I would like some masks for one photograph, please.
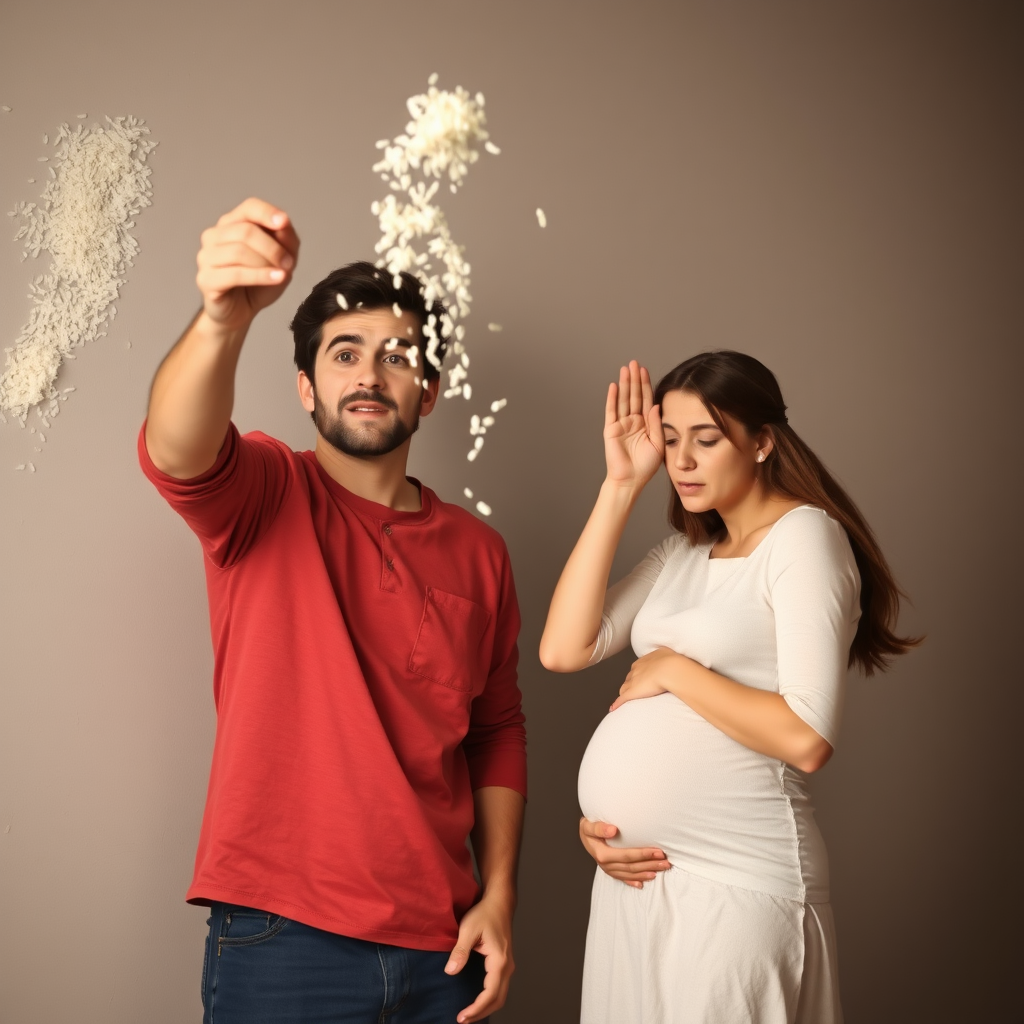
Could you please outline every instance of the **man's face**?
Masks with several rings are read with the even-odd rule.
[[[435,403],[439,386],[436,380],[424,389],[422,360],[418,345],[420,326],[414,314],[404,311],[397,318],[390,308],[344,312],[324,323],[315,366],[315,384],[300,370],[298,385],[303,408],[313,413],[318,431],[327,442],[345,454],[363,458],[384,455],[405,444],[418,427],[419,416],[429,414]]]

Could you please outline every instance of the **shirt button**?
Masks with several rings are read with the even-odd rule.
[[[383,532],[389,537],[392,533],[392,529],[390,525],[385,525],[383,528]]]
[[[387,559],[385,564],[389,571],[393,571],[394,569],[393,561],[391,559]]]

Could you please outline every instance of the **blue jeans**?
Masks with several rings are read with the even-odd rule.
[[[454,1024],[458,1012],[470,1005],[483,988],[484,958],[475,951],[461,973],[452,977],[443,972],[449,952],[406,949],[338,935],[255,909],[227,904],[215,904],[212,908],[202,983],[204,1024]]]

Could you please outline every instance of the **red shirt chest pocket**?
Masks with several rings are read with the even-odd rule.
[[[409,671],[455,690],[468,691],[482,688],[486,680],[488,660],[482,645],[492,616],[485,608],[470,600],[427,586],[423,614],[416,640],[409,661]]]

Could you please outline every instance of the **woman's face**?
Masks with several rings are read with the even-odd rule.
[[[661,411],[666,443],[665,466],[686,511],[697,513],[714,509],[721,513],[734,507],[744,500],[756,486],[757,457],[759,452],[767,454],[771,446],[770,437],[752,437],[741,423],[726,414],[722,416],[730,432],[732,440],[723,433],[698,397],[686,391],[671,391],[664,396]]]

